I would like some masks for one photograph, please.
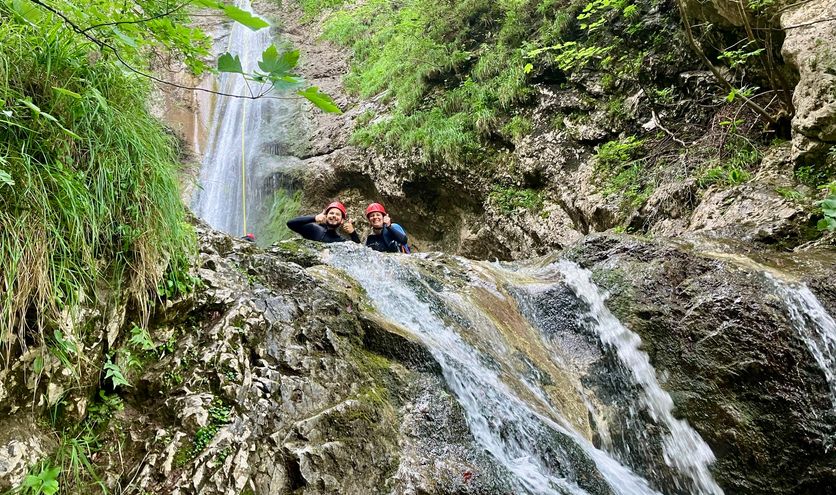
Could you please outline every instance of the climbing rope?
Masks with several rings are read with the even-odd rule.
[[[246,99],[242,105],[241,139],[241,165],[242,187],[242,198],[243,236],[247,236],[247,220],[246,197],[246,167],[245,144],[245,128],[247,103]]]

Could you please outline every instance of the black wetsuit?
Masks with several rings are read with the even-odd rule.
[[[382,252],[401,252],[401,246],[407,244],[407,237],[400,227],[395,228],[384,226],[379,234],[372,233],[368,235],[365,244],[374,250]],[[398,224],[392,224],[393,227]]]
[[[329,229],[316,223],[315,216],[301,216],[290,220],[287,223],[288,228],[298,233],[306,239],[316,241],[328,243],[337,242],[344,242],[349,240],[337,233],[336,229]],[[350,240],[357,243],[361,242],[358,233],[355,231],[350,234]]]

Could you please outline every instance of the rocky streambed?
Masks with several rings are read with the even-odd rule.
[[[34,380],[31,355],[25,355],[4,371],[0,478],[5,487],[20,484],[29,464],[62,448],[43,423],[52,413],[65,427],[80,424],[96,439],[87,452],[98,478],[63,476],[66,491],[89,492],[102,486],[116,493],[777,493],[828,493],[836,483],[834,449],[833,337],[824,320],[793,320],[804,287],[827,318],[836,307],[832,257],[813,252],[790,260],[729,257],[721,249],[651,242],[625,236],[590,237],[562,253],[518,265],[478,262],[436,253],[406,256],[381,255],[357,246],[324,246],[292,241],[264,250],[201,226],[196,290],[158,304],[144,338],[129,317],[100,315],[87,320],[89,328],[112,329],[90,334],[79,346],[94,368],[109,354],[130,386],[102,378],[80,386],[48,354],[42,373]]]

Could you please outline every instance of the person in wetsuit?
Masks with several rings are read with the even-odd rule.
[[[313,216],[301,216],[287,221],[288,228],[298,233],[306,239],[325,243],[342,242],[349,240],[338,233],[340,226],[349,236],[350,240],[357,243],[361,242],[352,222],[347,217],[346,207],[338,200],[328,205],[323,212]]]
[[[388,214],[382,204],[378,203],[372,203],[366,208],[365,213],[372,227],[372,232],[366,238],[365,245],[377,251],[384,252],[408,252],[406,232],[397,224],[393,224]]]

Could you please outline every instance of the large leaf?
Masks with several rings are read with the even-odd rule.
[[[826,217],[821,219],[817,222],[817,226],[818,230],[822,231],[826,230],[831,231],[836,231],[836,219],[830,217]]]
[[[242,74],[244,73],[240,59],[238,55],[233,56],[229,53],[224,53],[219,57],[218,62],[218,70],[221,72],[238,73]]]
[[[820,202],[821,209],[827,212],[832,212],[836,213],[836,197],[830,197]]]
[[[299,50],[284,51],[280,56],[275,45],[270,45],[262,54],[262,59],[258,64],[261,69],[271,75],[276,76],[283,76],[296,67],[299,59]]]
[[[253,15],[252,13],[231,5],[224,5],[223,9],[226,15],[230,18],[254,31],[270,26],[269,23],[262,19]]]
[[[312,86],[304,90],[297,91],[297,94],[307,99],[318,108],[326,112],[339,114],[343,112],[341,110],[336,104],[330,96],[322,92],[316,86]]]
[[[223,3],[219,1],[215,0],[195,0],[195,4],[210,8],[215,8],[222,9],[223,7]]]

